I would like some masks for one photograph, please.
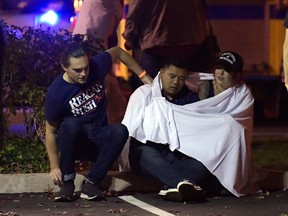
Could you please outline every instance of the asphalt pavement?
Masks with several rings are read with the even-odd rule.
[[[23,216],[56,215],[87,216],[92,215],[101,216],[105,215],[146,216],[152,215],[169,216],[177,215],[178,216],[266,216],[288,216],[288,191],[279,191],[277,192],[266,192],[257,194],[253,196],[249,196],[240,198],[232,197],[216,197],[208,198],[200,203],[180,203],[164,201],[155,193],[126,195],[114,197],[107,197],[107,201],[87,201],[80,198],[73,202],[66,203],[54,202],[51,197],[51,194],[45,193],[4,194],[0,194],[0,216],[6,215],[13,216],[19,215]]]

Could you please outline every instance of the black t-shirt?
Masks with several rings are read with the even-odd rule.
[[[185,85],[182,90],[171,100],[170,100],[166,97],[164,98],[170,102],[177,105],[185,105],[187,104],[196,102],[200,100],[197,93],[190,91]],[[163,92],[163,88],[162,91],[162,95],[164,96]]]

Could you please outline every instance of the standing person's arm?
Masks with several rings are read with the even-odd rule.
[[[128,50],[133,49],[137,49],[139,48],[138,35],[140,34],[139,29],[139,23],[141,19],[143,19],[142,15],[145,10],[145,8],[142,0],[133,0],[129,5],[128,13],[126,18],[125,21],[125,28],[123,33],[123,37],[126,41],[125,44],[125,48]]]
[[[285,38],[283,46],[283,63],[284,75],[285,85],[288,91],[288,29],[286,26],[285,37]]]
[[[284,27],[286,28],[285,33],[285,37],[283,47],[283,65],[284,73],[285,85],[288,90],[288,13],[287,11],[286,16],[284,22]]]
[[[62,177],[62,176],[59,164],[59,154],[56,142],[56,135],[57,133],[58,123],[53,123],[46,121],[46,148],[50,163],[50,176],[55,184],[59,185],[60,183],[61,185]]]
[[[107,50],[105,51],[107,52],[111,55],[112,59],[112,62],[114,62],[117,60],[121,61],[124,64],[136,74],[141,80],[144,84],[151,84],[153,81],[153,79],[146,73],[144,71],[132,56],[130,55],[125,51],[119,47],[114,47]]]

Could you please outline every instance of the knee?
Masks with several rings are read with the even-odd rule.
[[[122,124],[119,124],[119,130],[124,137],[128,138],[129,134],[128,130],[126,126]]]
[[[118,140],[123,140],[125,143],[128,138],[129,134],[128,130],[126,126],[122,124],[114,124],[113,127],[114,131],[113,129],[115,135],[117,136]]]

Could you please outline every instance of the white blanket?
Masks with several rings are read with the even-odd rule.
[[[237,88],[230,88],[218,95],[198,102],[181,106],[170,103],[161,95],[161,84],[158,75],[152,85],[145,85],[137,89],[131,96],[122,123],[127,126],[130,135],[145,144],[147,140],[154,142],[169,145],[171,151],[177,150],[202,162],[219,180],[225,188],[238,197],[256,192],[258,189],[255,183],[253,164],[251,157],[251,150],[250,146],[251,142],[253,126],[253,104],[254,100],[252,94],[245,84]]]

